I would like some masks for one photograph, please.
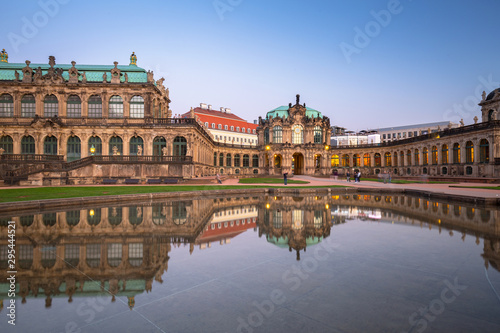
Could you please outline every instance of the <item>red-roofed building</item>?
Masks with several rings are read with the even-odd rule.
[[[256,146],[257,144],[257,136],[256,132],[257,124],[251,123],[232,113],[230,108],[222,108],[218,111],[212,109],[211,105],[201,103],[199,107],[193,109],[194,115],[212,134],[214,137],[215,141],[231,144],[251,145]],[[182,115],[183,118],[192,118],[191,111]]]

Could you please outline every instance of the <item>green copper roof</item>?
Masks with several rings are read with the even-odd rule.
[[[288,237],[287,236],[278,238],[274,236],[267,236],[267,242],[268,242],[277,246],[281,248],[289,248],[288,239]]]
[[[289,106],[281,106],[279,107],[274,109],[268,112],[266,118],[268,119],[271,117],[275,118],[278,117],[282,118],[283,117],[287,118],[289,114],[288,109],[289,111]],[[322,116],[321,112],[311,108],[307,107],[306,108],[306,116],[310,118],[315,118],[319,117],[322,118]]]
[[[106,73],[107,77],[107,82],[111,81],[111,71],[114,67],[114,65],[80,65],[76,64],[75,67],[82,75],[84,71],[88,82],[103,82],[103,74]],[[124,74],[127,73],[129,83],[147,83],[147,71],[135,65],[128,65],[126,66],[116,66],[121,72],[120,82],[125,82]],[[4,63],[0,62],[0,81],[13,81],[15,78],[15,71],[19,72],[19,79],[22,80],[23,76],[22,69],[27,65],[24,63]],[[73,66],[69,64],[56,64],[53,68],[60,68],[64,71],[62,75],[65,80],[69,79],[68,70]],[[30,66],[34,72],[39,66],[42,70],[42,75],[45,75],[50,67],[48,64],[37,64],[31,63]]]

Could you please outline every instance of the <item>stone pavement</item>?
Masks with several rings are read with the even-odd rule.
[[[464,196],[480,198],[500,198],[500,190],[464,188],[458,188],[450,187],[450,185],[457,186],[474,186],[495,187],[498,185],[493,185],[473,183],[438,184],[428,183],[421,183],[401,184],[389,183],[385,184],[381,182],[365,181],[362,178],[360,183],[354,183],[353,178],[350,183],[341,177],[337,180],[326,178],[319,178],[311,176],[295,175],[292,180],[300,180],[309,181],[309,184],[288,184],[291,186],[323,186],[336,185],[349,186],[361,188],[400,189],[413,190],[447,194],[459,196]],[[223,181],[223,185],[249,185],[247,184],[239,184],[237,179],[232,178]],[[281,184],[251,184],[254,185],[259,185],[278,186]]]

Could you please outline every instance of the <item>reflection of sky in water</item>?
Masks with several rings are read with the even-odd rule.
[[[363,198],[345,197],[310,197],[300,200],[283,197],[250,199],[248,205],[242,200],[208,200],[158,203],[128,207],[93,207],[64,214],[52,212],[14,219],[29,234],[29,228],[50,229],[29,237],[37,242],[32,248],[33,276],[20,268],[16,278],[40,285],[37,298],[28,292],[25,305],[17,298],[17,320],[15,330],[7,324],[5,317],[8,298],[3,296],[1,331],[92,332],[136,331],[149,332],[388,332],[394,331],[417,332],[500,332],[500,300],[494,291],[500,292],[500,273],[495,269],[500,261],[499,212],[448,203],[434,203],[421,199],[397,197]],[[30,244],[18,229],[19,249]],[[71,282],[75,287],[69,304],[68,286]],[[51,294],[51,307],[45,308],[50,290],[60,290]],[[58,266],[59,256],[63,256],[68,265]],[[6,244],[5,234],[2,229],[1,245]],[[3,266],[0,275],[4,280]]]

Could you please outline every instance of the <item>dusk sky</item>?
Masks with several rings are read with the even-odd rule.
[[[217,108],[226,107],[250,122],[276,107],[294,102],[296,93],[301,94],[301,101],[331,118],[331,124],[357,130],[449,120],[456,122],[463,118],[466,124],[472,124],[474,115],[480,117],[479,103],[483,89],[488,92],[500,86],[500,46],[498,42],[500,2],[496,0],[464,1],[436,0],[377,0],[371,1],[349,0],[256,0],[112,1],[43,0],[3,2],[1,14],[0,48],[6,48],[11,63],[22,63],[27,59],[34,63],[47,63],[50,55],[56,56],[56,63],[65,63],[112,65],[115,60],[126,66],[133,50],[138,56],[138,66],[155,72],[155,80],[165,76],[165,86],[170,88],[171,108],[174,114],[183,113],[203,102]]]

